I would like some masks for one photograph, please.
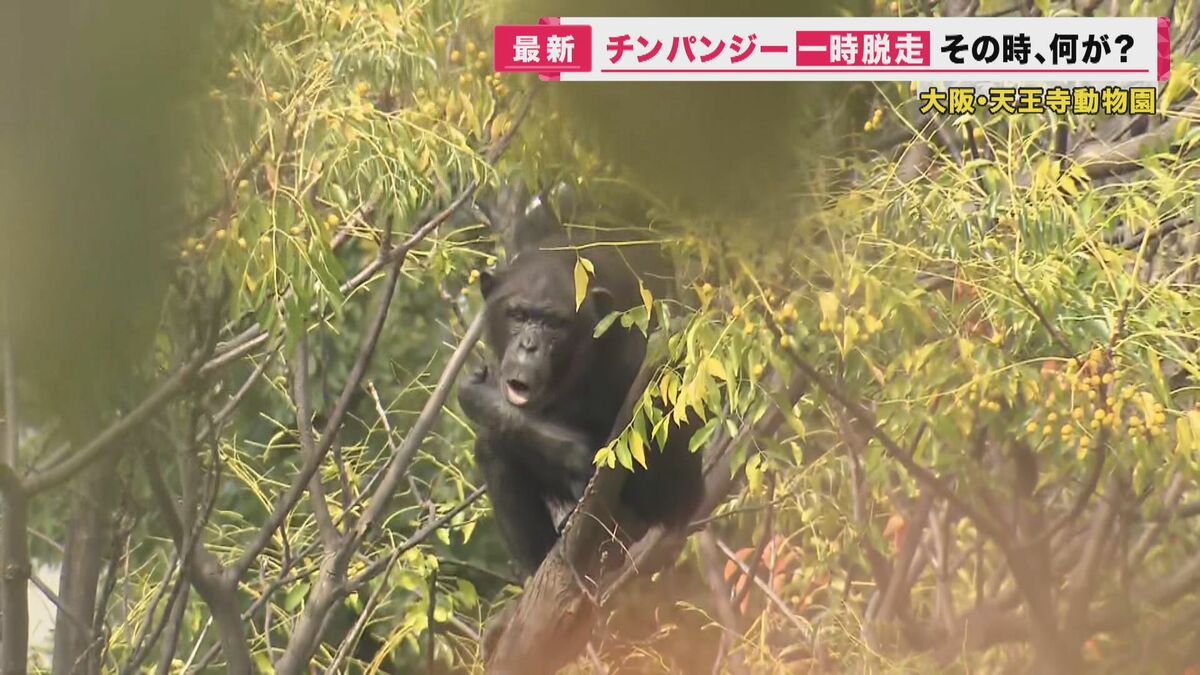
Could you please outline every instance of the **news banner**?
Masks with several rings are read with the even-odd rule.
[[[532,25],[497,25],[494,30],[494,69],[498,73],[531,72],[548,81],[907,81],[920,93],[922,112],[941,114],[1011,114],[1049,111],[1060,114],[1144,114],[1156,112],[1158,84],[1170,78],[1169,20],[1159,17],[830,18],[546,17]]]

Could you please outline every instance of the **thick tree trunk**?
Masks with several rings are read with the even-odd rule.
[[[27,519],[25,497],[16,490],[7,490],[4,495],[3,510],[0,520],[0,608],[3,612],[2,628],[0,632],[0,675],[24,675],[27,671],[28,639],[28,611],[27,590],[30,573],[26,527]]]
[[[98,582],[103,556],[110,539],[110,524],[116,472],[113,463],[98,462],[77,480],[66,544],[59,592],[60,600],[72,617],[94,617]],[[52,675],[91,674],[99,672],[99,649],[90,651],[92,638],[60,609],[56,617]]]

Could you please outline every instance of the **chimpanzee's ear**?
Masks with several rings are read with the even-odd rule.
[[[543,190],[531,198],[514,224],[511,232],[512,258],[524,252],[538,249],[543,242],[561,234],[562,228],[559,218],[548,200],[547,193]]]
[[[595,286],[589,289],[589,294],[598,317],[604,317],[614,310],[615,301],[611,292],[606,288],[602,286]]]
[[[479,277],[479,283],[482,296],[486,301],[499,284],[499,281],[493,273],[486,271],[481,271]]]

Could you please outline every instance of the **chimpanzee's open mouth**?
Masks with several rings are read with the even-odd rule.
[[[530,387],[525,383],[516,379],[510,379],[505,382],[505,394],[510,403],[517,406],[522,406],[529,402],[531,394]]]

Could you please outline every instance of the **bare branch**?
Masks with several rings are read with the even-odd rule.
[[[718,617],[723,627],[721,652],[725,654],[733,640],[740,636],[738,615],[729,596],[729,591],[720,573],[719,552],[716,538],[708,527],[699,534],[699,547],[704,569],[705,579],[715,604]],[[730,671],[737,675],[744,672],[741,662],[731,655],[725,661]],[[747,582],[746,589],[750,588],[751,584]]]
[[[276,531],[299,501],[332,444],[347,412],[354,394],[365,375],[386,319],[395,292],[402,259],[393,262],[381,292],[374,316],[365,334],[356,358],[341,394],[328,418],[319,443],[313,453],[307,455],[301,469],[286,492],[279,498],[265,524],[261,527],[252,543],[245,549],[236,564],[232,568],[233,579],[240,579],[250,567],[255,559],[267,546]]]
[[[159,384],[151,394],[129,413],[119,418],[87,444],[75,451],[65,450],[66,456],[53,458],[46,469],[29,477],[26,482],[28,491],[32,495],[47,491],[68,481],[111,448],[121,448],[115,442],[147,420],[191,383],[204,358],[204,352],[199,352],[173,374]]]
[[[301,335],[297,341],[293,369],[293,397],[295,401],[297,426],[301,447],[306,458],[319,464],[318,449],[313,436],[312,419],[308,397],[307,386],[308,352],[306,335]],[[340,543],[341,536],[330,515],[318,470],[309,480],[310,501],[321,539],[328,551],[335,551]]]
[[[424,439],[432,428],[460,372],[484,328],[484,315],[481,311],[473,321],[449,360],[428,400],[397,451],[393,454],[384,470],[383,478],[373,492],[363,515],[356,526],[349,548],[356,548],[369,534],[388,507],[392,496],[407,472],[408,467]]]

